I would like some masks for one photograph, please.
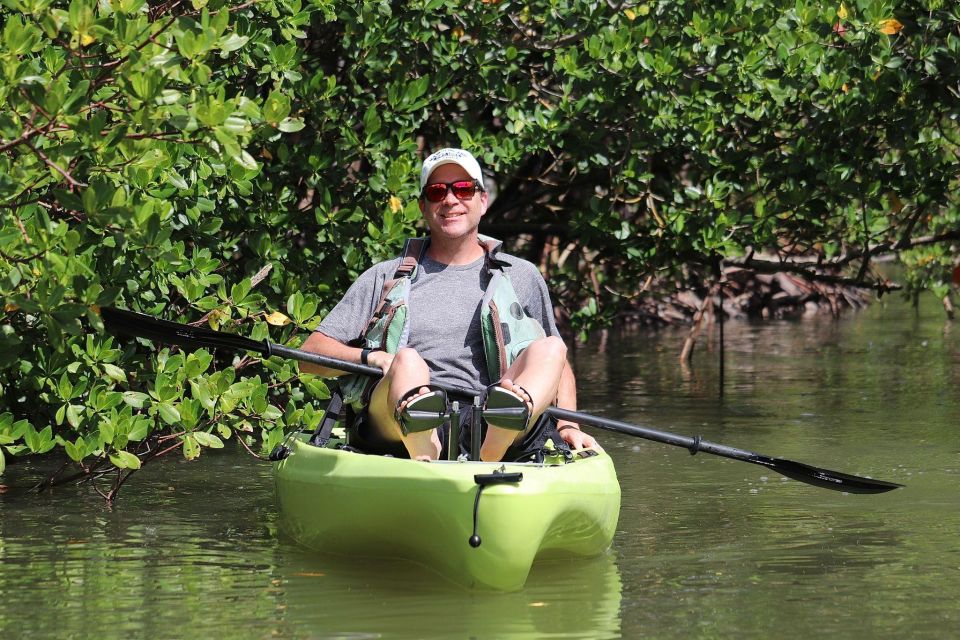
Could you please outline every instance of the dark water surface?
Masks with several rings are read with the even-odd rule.
[[[198,463],[169,462],[136,475],[111,511],[87,488],[64,487],[39,496],[20,489],[44,470],[25,464],[11,466],[0,482],[12,488],[0,497],[0,635],[4,638],[377,638],[381,637],[530,638],[770,638],[948,638],[960,632],[960,326],[950,326],[932,300],[917,314],[895,299],[837,322],[827,319],[727,326],[725,395],[719,398],[716,345],[699,344],[690,373],[676,365],[684,334],[667,332],[613,336],[578,350],[576,361],[583,410],[832,469],[904,483],[907,488],[876,496],[845,495],[786,480],[760,467],[612,434],[596,432],[615,459],[623,490],[621,520],[611,553],[593,560],[538,562],[524,591],[508,594],[463,591],[418,568],[315,556],[278,535],[269,467],[235,451],[205,453]]]

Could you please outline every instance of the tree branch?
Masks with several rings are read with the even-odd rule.
[[[63,176],[71,186],[78,187],[86,187],[87,185],[78,181],[72,177],[69,173],[47,157],[43,152],[43,151],[29,144],[26,145],[46,164],[55,170]]]
[[[780,261],[766,260],[749,257],[742,258],[725,258],[725,263],[764,273],[776,273],[785,272],[797,274],[812,282],[821,282],[845,286],[876,290],[882,293],[888,291],[903,289],[901,285],[888,281],[867,282],[857,278],[833,275],[819,272],[807,264],[784,260]],[[832,268],[836,266],[828,263],[822,263],[819,268]]]
[[[17,138],[0,145],[0,153],[6,152],[9,149],[26,143],[33,138],[48,133],[52,131],[56,132],[69,130],[69,127],[63,125],[55,127],[55,122],[50,122],[39,128],[32,128],[27,130]]]

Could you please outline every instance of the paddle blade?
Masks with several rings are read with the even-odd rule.
[[[750,461],[772,469],[789,478],[815,486],[838,491],[861,494],[870,494],[883,493],[904,486],[899,484],[857,476],[840,472],[815,467],[794,461],[777,458],[768,458],[764,456],[757,456],[755,460]]]
[[[100,314],[107,329],[114,333],[150,339],[156,342],[175,344],[188,348],[224,348],[243,351],[253,351],[265,355],[269,355],[267,343],[202,327],[196,327],[155,318],[144,314],[108,307],[100,309]]]

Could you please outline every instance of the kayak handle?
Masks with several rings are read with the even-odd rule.
[[[508,483],[519,483],[523,478],[522,472],[508,472],[496,471],[489,474],[475,474],[474,479],[478,487],[473,510],[473,533],[468,541],[471,547],[476,548],[480,546],[482,541],[477,532],[478,528],[478,513],[480,498],[484,489],[489,486]]]

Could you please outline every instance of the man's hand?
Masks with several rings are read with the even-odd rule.
[[[371,351],[367,357],[367,361],[370,366],[379,367],[382,371],[384,375],[386,375],[392,364],[395,354],[389,353],[385,351]]]
[[[591,448],[602,449],[593,437],[579,429],[578,424],[567,422],[560,422],[558,425],[558,430],[562,439],[574,449]]]

